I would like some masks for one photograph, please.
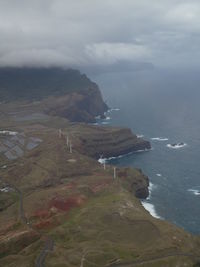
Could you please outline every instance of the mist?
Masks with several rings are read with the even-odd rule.
[[[199,1],[193,0],[188,1],[174,0],[147,0],[117,0],[102,1],[92,0],[78,0],[74,2],[67,0],[38,0],[32,1],[0,0],[0,67],[7,67],[62,67],[66,68],[70,67],[83,69],[89,72],[95,70],[99,72],[107,70],[120,71],[130,67],[134,70],[149,68],[149,64],[156,67],[177,68],[197,68],[199,64],[200,26],[199,19],[200,5]]]

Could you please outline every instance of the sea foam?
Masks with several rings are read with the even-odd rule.
[[[104,119],[107,120],[111,120],[111,117],[108,116]]]
[[[174,145],[172,144],[167,144],[167,147],[173,149],[179,149],[184,147],[188,145],[185,143],[178,143]]]
[[[103,164],[111,160],[119,159],[127,156],[133,154],[133,152],[129,152],[131,153],[124,154],[114,157],[104,158],[100,157],[98,160],[99,163]]]
[[[120,109],[118,108],[112,108],[108,110],[107,113],[109,113],[115,111],[120,111]]]
[[[163,142],[164,141],[168,141],[170,139],[167,138],[159,137],[155,137],[150,139],[153,141],[159,141]]]
[[[135,136],[137,136],[137,138],[143,138],[145,136],[141,134],[139,134]]]
[[[189,189],[187,190],[196,196],[199,196],[200,194],[200,190],[194,189]]]
[[[135,151],[132,151],[126,154],[124,154],[114,157],[102,158],[101,156],[98,160],[98,162],[102,164],[111,160],[119,159],[125,157],[136,153],[147,152],[152,150],[152,147],[151,149],[147,149]]]
[[[150,182],[149,185],[148,189],[149,191],[149,195],[147,199],[148,200],[150,200],[153,190],[157,188],[157,186]]]
[[[156,211],[154,205],[145,201],[142,201],[142,204],[146,211],[147,210],[154,218],[161,219],[163,218],[159,216]]]

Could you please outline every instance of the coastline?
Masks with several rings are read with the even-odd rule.
[[[199,238],[164,220],[155,218],[151,215],[157,216],[156,212],[148,202],[148,196],[151,197],[152,185],[146,175],[140,169],[125,167],[116,168],[116,176],[113,165],[107,164],[105,169],[98,161],[101,154],[103,159],[111,159],[122,158],[149,148],[151,143],[138,137],[128,128],[89,125],[85,120],[90,112],[88,106],[93,99],[86,96],[76,112],[77,115],[87,108],[87,116],[82,117],[83,121],[79,122],[73,122],[59,115],[65,108],[66,101],[70,96],[66,96],[62,106],[63,110],[58,110],[57,116],[51,115],[35,120],[30,116],[30,121],[14,120],[19,104],[10,103],[3,106],[5,119],[1,121],[1,129],[10,130],[23,134],[25,139],[43,140],[31,150],[25,150],[22,139],[6,135],[1,137],[1,143],[20,147],[25,154],[12,161],[3,158],[2,166],[7,166],[0,169],[1,176],[5,178],[2,188],[11,183],[18,188],[23,196],[23,213],[30,224],[25,225],[21,223],[18,203],[20,200],[16,193],[10,190],[4,190],[0,192],[2,197],[0,217],[0,248],[3,253],[0,258],[0,266],[13,266],[13,254],[15,258],[15,265],[19,266],[37,260],[46,247],[45,239],[52,240],[54,245],[52,251],[48,251],[45,259],[45,266],[67,265],[79,267],[86,252],[91,265],[112,266],[116,262],[122,266],[131,265],[137,266],[144,262],[147,266],[152,267],[152,261],[159,266],[165,266],[166,262],[170,266],[182,266],[187,262],[189,267],[193,267],[199,259],[200,251]],[[20,106],[24,112],[17,117],[34,113],[38,108],[42,114],[41,103],[37,106],[29,104]],[[30,230],[30,225],[34,231],[35,235]],[[51,99],[49,105],[54,105]],[[146,204],[142,203],[146,197]],[[59,101],[63,100],[59,97]]]

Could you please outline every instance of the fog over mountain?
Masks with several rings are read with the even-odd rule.
[[[37,0],[33,1],[27,0],[0,0],[0,34],[1,38],[0,47],[0,66],[34,66],[47,67],[51,66],[72,67],[101,70],[103,67],[119,69],[120,62],[123,62],[122,67],[127,66],[141,64],[146,68],[146,63],[151,63],[156,66],[166,67],[195,67],[199,65],[200,25],[200,2],[196,0],[116,0],[106,0],[101,1],[97,0],[78,0],[74,1],[66,0]]]

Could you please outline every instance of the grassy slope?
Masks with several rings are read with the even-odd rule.
[[[71,154],[66,146],[64,138],[59,139],[56,128],[62,125],[66,132],[70,133],[70,125],[67,121],[51,119],[41,123],[46,127],[41,128],[41,124],[29,126],[25,123],[16,125],[17,129],[25,131],[27,135],[39,137],[45,141],[39,147],[27,154],[25,158],[12,162],[7,163],[9,167],[5,170],[1,169],[0,174],[4,179],[16,185],[23,192],[25,215],[30,221],[36,231],[34,233],[19,220],[19,200],[15,193],[9,193],[5,198],[12,199],[13,204],[0,214],[0,245],[1,249],[0,266],[34,266],[34,262],[44,245],[44,234],[50,235],[55,242],[54,250],[48,256],[46,260],[46,266],[71,266],[115,266],[119,264],[132,263],[126,266],[184,266],[192,266],[196,259],[185,254],[200,255],[200,246],[199,239],[168,223],[153,218],[145,211],[140,202],[129,190],[125,177],[121,177],[114,180],[112,176],[112,167],[107,167],[106,171],[95,161],[75,151]],[[133,169],[132,174],[133,179],[142,178],[141,173]],[[6,122],[2,126],[6,128]]]

